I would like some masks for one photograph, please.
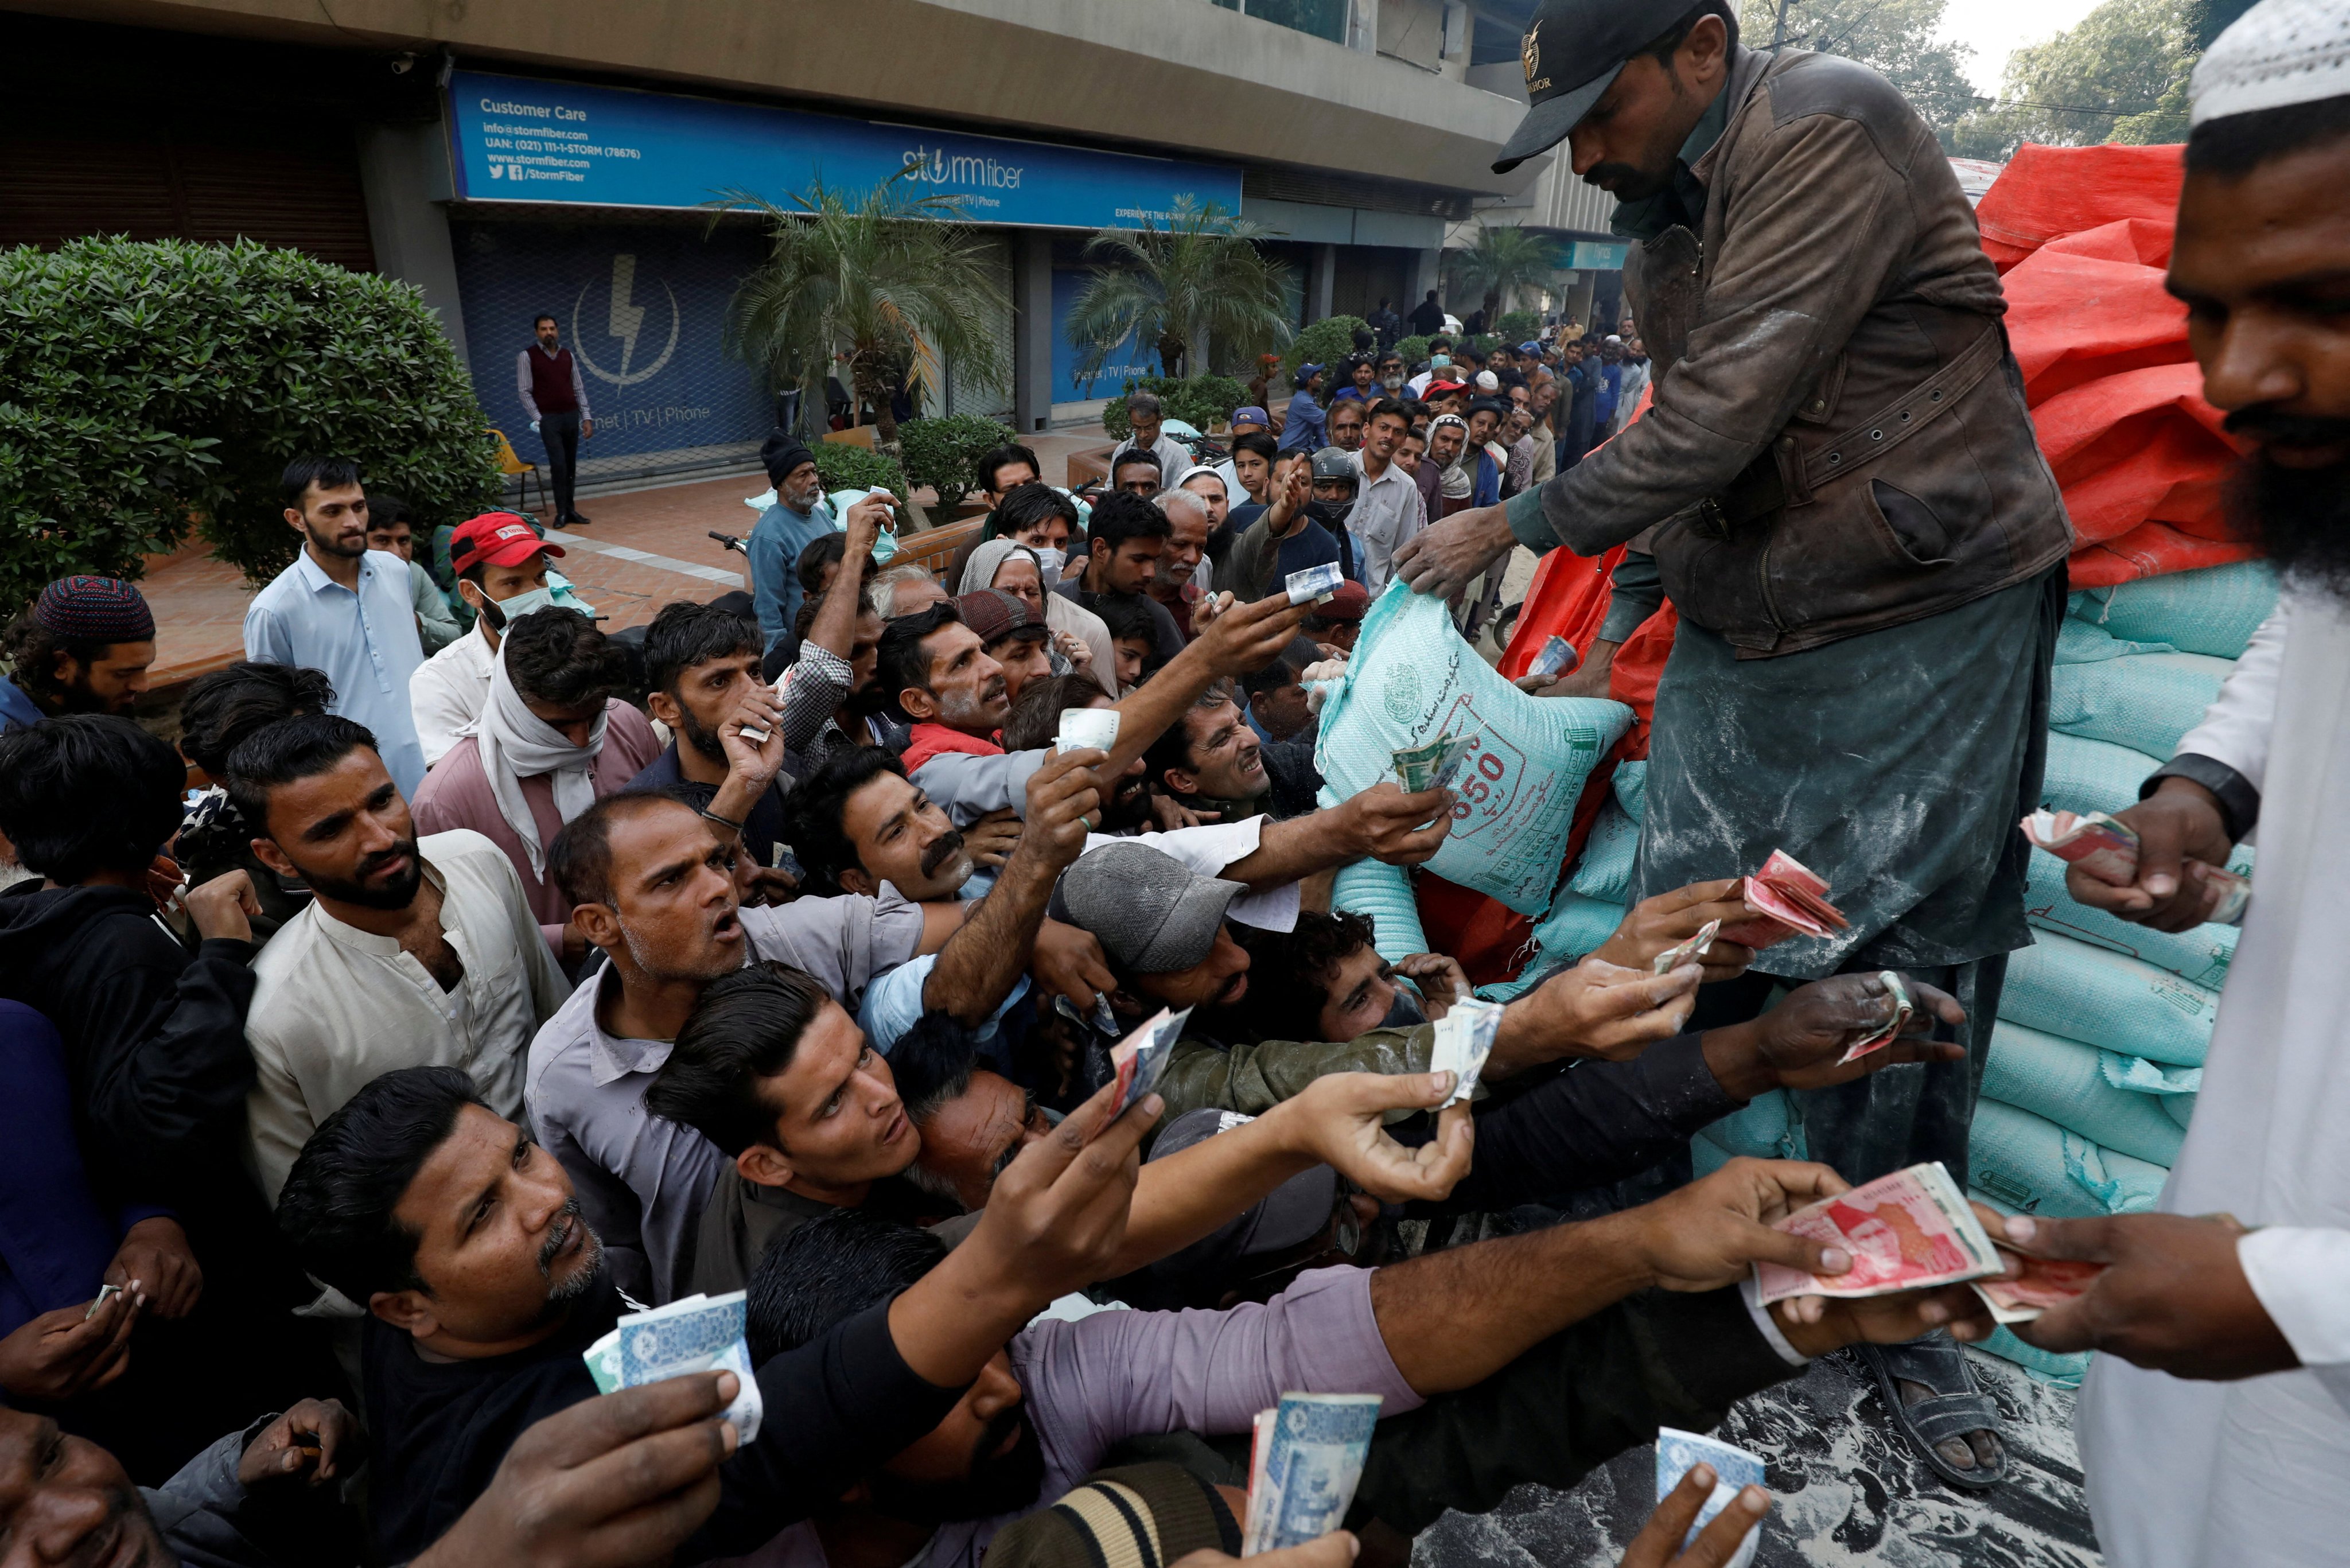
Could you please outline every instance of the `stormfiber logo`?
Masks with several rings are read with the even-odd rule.
[[[934,150],[918,146],[903,151],[903,166],[914,171],[913,179],[938,185],[970,189],[976,188],[1019,189],[1024,167],[1006,164],[984,156],[949,153],[944,148]]]

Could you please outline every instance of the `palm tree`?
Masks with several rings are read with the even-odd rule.
[[[952,363],[983,382],[1002,379],[1006,369],[987,324],[1009,308],[983,239],[963,222],[958,197],[910,194],[901,174],[860,195],[847,195],[816,183],[787,209],[754,193],[729,190],[713,205],[761,212],[770,225],[770,254],[738,285],[728,313],[731,344],[745,360],[764,369],[775,385],[801,388],[804,406],[821,409],[826,371],[835,359],[844,362],[854,398],[875,408],[880,441],[898,439],[889,388],[899,373],[920,379],[926,364]]]
[[[1504,296],[1521,287],[1544,284],[1560,266],[1555,244],[1534,232],[1513,226],[1482,226],[1474,244],[1452,254],[1452,266],[1464,289],[1482,291],[1484,312],[1489,323],[1499,314]]]
[[[1188,197],[1178,198],[1173,216],[1163,228],[1098,231],[1088,243],[1085,254],[1098,262],[1066,316],[1066,333],[1082,349],[1077,374],[1088,382],[1099,373],[1107,355],[1129,337],[1155,345],[1163,372],[1170,377],[1208,369],[1189,364],[1193,342],[1222,344],[1229,354],[1249,354],[1286,341],[1292,331],[1284,305],[1288,269],[1257,248],[1274,234],[1259,223],[1229,216],[1215,203],[1200,206]]]

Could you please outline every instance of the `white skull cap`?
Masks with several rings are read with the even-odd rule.
[[[2194,69],[2190,82],[2190,125],[2251,112],[2350,96],[2350,6],[2338,0],[2262,0],[2215,39]]]

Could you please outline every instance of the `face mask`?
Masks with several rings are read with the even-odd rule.
[[[886,528],[877,532],[876,540],[872,549],[873,557],[877,562],[885,564],[894,557],[898,550],[898,542],[895,534]]]
[[[1449,355],[1440,354],[1432,355],[1430,361],[1431,369],[1442,369],[1450,367],[1452,362]]]
[[[1378,1027],[1388,1029],[1411,1028],[1427,1021],[1427,1017],[1418,999],[1404,986],[1397,984],[1391,1006]]]
[[[1037,556],[1042,585],[1048,589],[1059,581],[1067,553],[1063,547],[1032,545],[1027,547]]]
[[[1316,499],[1307,502],[1306,512],[1309,518],[1326,526],[1339,526],[1345,524],[1355,504],[1352,499],[1342,502],[1336,502]]]

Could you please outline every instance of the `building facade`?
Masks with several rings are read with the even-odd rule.
[[[1094,230],[1160,223],[1183,202],[1211,204],[1268,226],[1294,275],[1296,319],[1409,305],[1436,283],[1447,227],[1534,187],[1542,163],[1496,177],[1488,167],[1522,106],[1469,80],[1482,11],[1454,0],[1156,0],[1147,6],[1047,0],[858,0],[857,5],[650,7],[619,0],[110,0],[100,24],[66,0],[0,13],[0,244],[54,244],[83,233],[257,238],[412,282],[439,314],[494,425],[523,433],[514,366],[538,312],[554,314],[584,368],[598,426],[584,477],[615,480],[741,464],[775,419],[764,378],[728,345],[725,316],[735,283],[761,256],[762,228],[723,207],[744,192],[786,207],[818,184],[851,192],[895,176],[958,201],[996,264],[1008,307],[995,325],[1009,381],[985,386],[944,366],[945,411],[989,413],[1030,431],[1080,416],[1151,363],[1131,346],[1087,383],[1061,324],[1087,271],[1083,243]]]

